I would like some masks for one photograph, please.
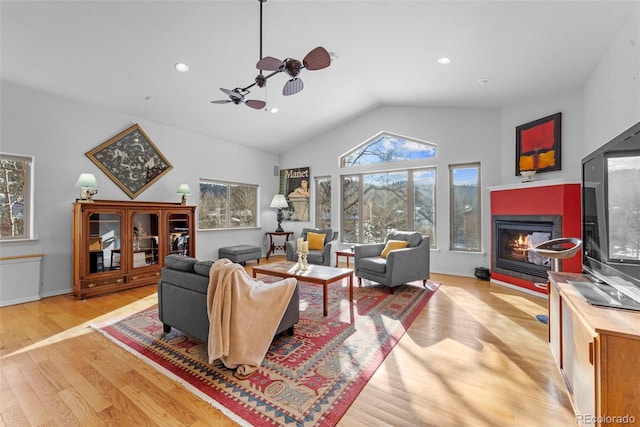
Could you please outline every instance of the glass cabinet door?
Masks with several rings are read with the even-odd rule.
[[[168,230],[169,236],[168,249],[167,254],[178,254],[188,256],[190,256],[189,249],[189,222],[190,218],[188,213],[170,213],[168,216]]]
[[[159,263],[158,240],[159,213],[146,213],[138,212],[133,215],[132,251],[133,259],[132,266],[135,268],[158,264]]]
[[[89,264],[87,270],[90,274],[120,269],[121,215],[117,213],[100,213],[96,212],[89,215],[88,229],[88,236],[89,240],[88,245],[89,256],[87,258]]]

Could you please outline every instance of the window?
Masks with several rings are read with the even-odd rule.
[[[33,157],[0,153],[0,185],[1,189],[0,198],[1,205],[0,224],[0,240],[6,241],[28,239],[33,239],[32,220],[33,166]]]
[[[199,199],[199,211],[198,226],[200,230],[239,228],[257,227],[258,213],[258,186],[254,185],[200,179],[199,188],[200,192]]]
[[[344,242],[356,243],[382,242],[390,230],[414,230],[430,237],[430,246],[436,248],[435,221],[435,186],[436,168],[422,168],[342,176],[342,233]]]
[[[450,213],[451,217],[450,224],[450,248],[454,250],[476,252],[481,251],[481,224],[480,169],[480,164],[467,164],[463,165],[450,165]]]
[[[316,209],[316,228],[331,228],[331,177],[315,177],[316,192],[315,190],[316,199],[315,203]]]
[[[432,158],[436,156],[436,145],[419,140],[404,137],[386,132],[382,132],[367,141],[341,157],[340,161],[341,167],[347,167],[359,165],[368,165],[410,160],[415,160],[428,158]]]

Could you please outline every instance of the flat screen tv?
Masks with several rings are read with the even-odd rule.
[[[594,286],[588,289],[583,285],[575,286],[581,291],[580,286],[586,291],[581,293],[592,304],[640,310],[640,121],[582,160],[582,210],[583,244],[583,269],[593,277]],[[594,294],[607,294],[609,298],[601,296],[600,300],[595,302],[589,299],[585,293]]]

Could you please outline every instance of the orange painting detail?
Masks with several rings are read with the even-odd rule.
[[[550,167],[555,165],[555,150],[548,151],[532,155],[526,155],[520,156],[519,161],[519,167],[521,171],[528,170],[536,170],[545,168]]]

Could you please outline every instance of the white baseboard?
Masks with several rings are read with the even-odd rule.
[[[491,279],[490,282],[498,285],[502,286],[522,292],[544,299],[548,299],[548,295],[545,293],[541,293],[525,288],[511,284],[499,280],[493,279]]]

